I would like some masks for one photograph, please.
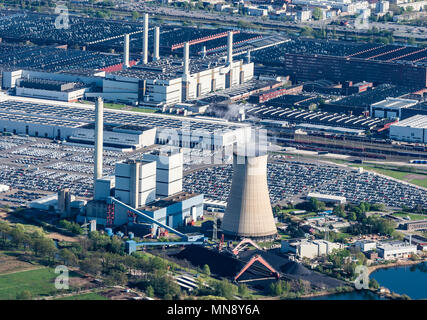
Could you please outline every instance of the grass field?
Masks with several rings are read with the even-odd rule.
[[[400,217],[406,217],[408,216],[412,221],[421,220],[426,220],[427,218],[427,216],[426,215],[422,215],[409,213],[393,213],[393,216]]]
[[[114,109],[131,111],[138,112],[150,113],[154,113],[157,111],[156,109],[146,108],[131,107],[126,105],[120,104],[105,103],[104,106],[105,108]]]
[[[57,276],[52,268],[42,268],[34,270],[25,271],[2,275],[0,275],[0,300],[12,300],[16,299],[16,295],[27,289],[32,293],[32,297],[43,296],[47,296],[57,292],[54,285],[54,280]]]
[[[373,171],[396,179],[404,181],[423,187],[427,188],[427,175],[422,173],[417,173],[406,171],[386,169],[384,169],[368,165],[351,165],[351,167],[362,167],[367,170]]]
[[[109,300],[109,299],[97,293],[93,292],[92,293],[88,293],[70,296],[56,299],[57,300]]]

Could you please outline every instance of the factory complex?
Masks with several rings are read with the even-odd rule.
[[[90,295],[100,288],[149,298],[214,299],[230,289],[229,299],[269,296],[273,299],[298,299],[319,294],[352,294],[357,267],[424,258],[426,241],[421,234],[427,230],[427,166],[427,49],[412,45],[360,41],[323,37],[306,37],[298,25],[270,28],[262,19],[244,28],[246,19],[220,28],[199,18],[187,23],[167,19],[167,2],[154,6],[133,2],[113,20],[96,17],[124,6],[123,2],[94,2],[84,19],[74,7],[68,30],[54,27],[54,15],[25,12],[16,19],[12,12],[0,10],[0,227],[4,245],[18,233],[7,235],[4,223],[34,224],[55,241],[52,257],[46,260],[50,269],[55,261],[84,273]],[[43,256],[31,246],[43,237],[33,232],[30,246],[23,240],[17,247],[26,256]],[[186,9],[186,13],[209,15],[213,10],[201,2],[207,12],[179,3],[172,10]],[[76,1],[72,6],[86,8],[86,2]],[[0,260],[10,247],[0,247]]]

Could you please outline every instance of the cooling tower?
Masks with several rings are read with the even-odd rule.
[[[231,189],[221,227],[224,234],[237,237],[247,237],[255,239],[273,238],[277,233],[270,201],[267,183],[267,155],[255,156],[241,156],[234,153],[233,160],[233,173]]]

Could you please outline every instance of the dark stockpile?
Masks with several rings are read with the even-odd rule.
[[[309,282],[314,286],[320,288],[332,288],[345,285],[345,282],[327,276],[310,270],[299,263],[290,260],[284,257],[266,251],[252,250],[243,251],[239,255],[238,259],[226,254],[222,254],[214,250],[197,246],[189,246],[174,256],[179,259],[185,259],[197,266],[202,267],[206,264],[209,265],[210,269],[213,273],[223,277],[234,278],[238,273],[250,260],[256,254],[260,255],[267,263],[281,274],[285,278],[292,280],[305,280]],[[257,260],[238,280],[261,279],[272,275],[269,269]]]

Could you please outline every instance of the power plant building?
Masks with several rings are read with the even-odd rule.
[[[155,161],[157,165],[156,170],[156,197],[168,197],[182,191],[183,165],[183,153],[181,149],[177,148],[172,148],[167,150],[156,150],[150,153],[144,155],[144,159],[148,161]]]
[[[115,169],[115,197],[119,200],[135,208],[138,208],[156,200],[156,161],[149,162],[132,160],[128,160],[124,162],[117,163]]]

